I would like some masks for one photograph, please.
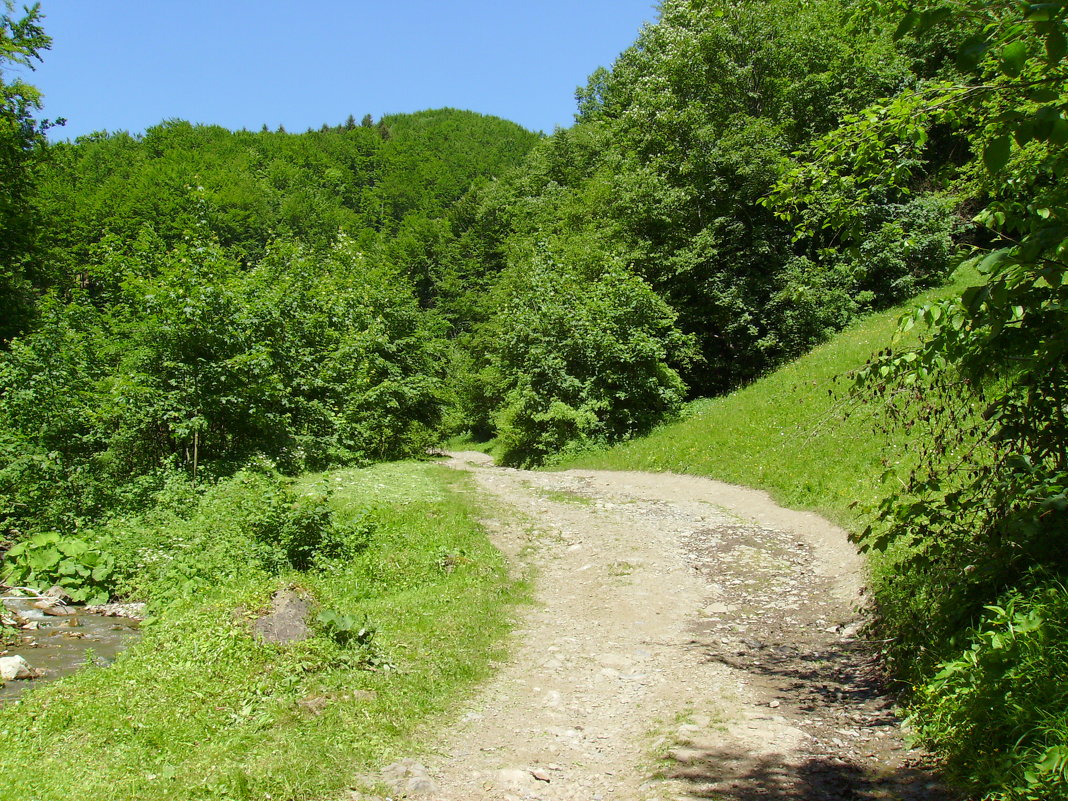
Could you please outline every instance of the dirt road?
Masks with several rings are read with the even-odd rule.
[[[399,795],[454,801],[538,799],[545,801],[647,801],[675,799],[923,799],[946,798],[905,745],[888,700],[880,695],[864,641],[859,640],[862,565],[843,532],[814,515],[781,509],[761,493],[698,478],[674,475],[575,471],[542,473],[493,467],[482,453],[457,453],[449,459],[452,467],[472,471],[480,488],[500,503],[488,523],[497,545],[518,565],[534,569],[536,605],[523,613],[512,658],[480,692],[430,760],[396,762],[383,775]]]

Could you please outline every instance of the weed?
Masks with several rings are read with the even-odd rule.
[[[594,499],[577,492],[569,490],[545,489],[540,489],[539,494],[546,499],[552,501],[560,503],[566,503],[584,506],[593,506],[595,503]]]
[[[6,583],[34,587],[42,591],[54,585],[62,587],[73,601],[94,604],[104,603],[108,600],[114,565],[111,556],[77,537],[65,537],[53,530],[35,535],[12,546],[4,555],[2,578]]]

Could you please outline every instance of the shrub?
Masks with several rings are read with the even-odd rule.
[[[278,575],[291,571],[323,571],[366,550],[375,535],[376,521],[369,512],[360,512],[339,524],[331,507],[329,492],[319,487],[298,494],[291,482],[260,461],[253,469],[246,469],[206,489],[191,509],[111,519],[98,532],[99,547],[114,555],[118,584],[124,592],[163,604],[220,586],[251,573]]]
[[[216,244],[196,239],[168,249],[148,232],[131,243],[108,238],[99,247],[90,290],[43,299],[38,326],[0,353],[0,524],[11,538],[50,527],[65,528],[124,506],[138,506],[136,495],[159,484],[157,477],[177,467],[196,481],[228,474],[257,454],[266,455],[287,472],[339,463],[359,463],[421,454],[436,441],[442,401],[438,387],[445,368],[442,326],[419,306],[405,278],[371,262],[344,236],[325,254],[315,255],[295,245],[279,244],[255,267],[241,266]]]
[[[494,416],[506,464],[534,464],[567,446],[598,441],[611,442],[646,432],[680,406],[686,389],[674,366],[690,359],[693,343],[675,327],[675,314],[643,280],[610,263],[599,276],[585,277],[542,257],[523,267],[510,296],[498,313],[491,345],[490,374],[497,376],[500,401]]]
[[[1034,801],[1068,796],[1068,589],[1053,581],[1027,593],[1013,592],[999,605],[988,606],[986,618],[970,633],[970,646],[956,657],[943,663],[940,670],[920,688],[910,719],[924,743],[938,747],[946,756],[957,780],[993,801]]]

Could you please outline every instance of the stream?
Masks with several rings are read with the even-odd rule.
[[[4,607],[15,612],[23,619],[37,624],[37,629],[20,631],[24,642],[0,649],[0,656],[22,656],[33,669],[41,674],[38,678],[11,681],[0,688],[0,704],[10,702],[29,689],[73,673],[87,665],[87,651],[96,665],[108,664],[139,637],[139,623],[134,619],[84,613],[75,607],[75,614],[60,616],[49,616],[34,606],[36,598],[18,598],[3,600]]]

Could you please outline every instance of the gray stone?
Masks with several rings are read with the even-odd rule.
[[[533,789],[536,783],[536,779],[532,775],[529,770],[514,768],[498,770],[495,777],[495,782],[499,790],[506,792],[510,791],[515,792],[520,792]]]
[[[12,656],[0,658],[0,679],[6,682],[11,680],[32,678],[34,675],[33,670],[23,657],[19,656]]]
[[[426,796],[437,794],[439,790],[437,786],[430,778],[426,767],[414,759],[410,758],[403,758],[383,768],[381,772],[382,781],[395,792],[411,797]]]
[[[83,611],[88,614],[94,614],[109,617],[121,617],[139,621],[144,620],[146,616],[146,604],[142,602],[129,602],[125,603],[110,603],[92,606],[84,606]]]
[[[58,585],[52,585],[44,594],[44,598],[55,598],[60,602],[66,604],[71,603],[73,599],[65,589]]]
[[[417,776],[408,779],[405,785],[405,791],[407,795],[413,797],[437,795],[439,789],[433,780],[426,776]]]
[[[40,610],[46,615],[57,617],[69,616],[76,615],[78,610],[74,608],[66,606],[58,602],[52,605],[46,606]]]
[[[254,622],[252,628],[257,638],[264,642],[283,644],[303,641],[313,635],[308,623],[313,608],[313,602],[292,589],[286,589],[276,592],[272,599],[270,611]]]

